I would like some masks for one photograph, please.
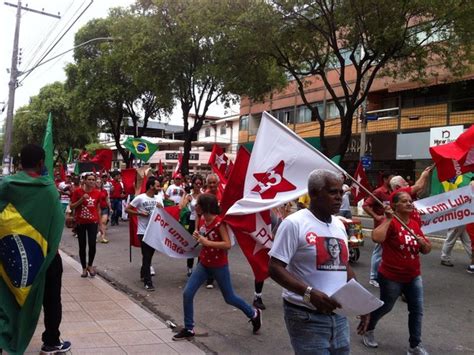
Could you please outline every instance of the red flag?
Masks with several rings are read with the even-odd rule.
[[[178,154],[178,162],[176,167],[173,173],[172,177],[174,178],[179,174],[180,174],[182,162],[182,154],[180,151]]]
[[[208,163],[211,167],[214,172],[218,175],[219,179],[223,184],[227,184],[227,177],[226,173],[230,164],[228,164],[229,160],[225,154],[222,148],[216,144],[214,144]]]
[[[129,220],[129,241],[131,246],[136,247],[141,247],[141,244],[139,238],[138,239],[137,234],[138,222],[137,215],[133,214],[128,214]],[[135,210],[137,209],[130,205],[131,209]]]
[[[233,161],[231,160],[229,160],[229,163],[226,170],[226,175],[225,173],[226,180],[228,180],[233,169],[234,165]]]
[[[121,170],[122,182],[124,186],[124,190],[126,194],[129,194],[134,195],[135,193],[135,184],[137,172],[135,168],[130,168],[128,169],[123,169]]]
[[[474,172],[474,125],[473,125],[459,136],[454,142],[433,147],[429,147],[432,158],[436,165],[440,182],[453,178],[468,172]]]
[[[157,170],[158,176],[162,176],[164,171],[163,168],[162,162],[160,158],[158,168]]]
[[[269,260],[268,251],[272,245],[273,241],[273,237],[271,233],[270,211],[263,211],[263,212],[237,216],[233,215],[224,216],[224,220],[232,230],[242,251],[246,257],[253,271],[256,281],[264,281],[268,276],[268,266]],[[242,146],[239,150],[235,163],[235,167],[231,174],[221,202],[222,217],[228,210],[238,199],[242,198],[248,165],[250,158],[250,153]]]
[[[145,173],[145,177],[144,175],[140,189],[140,194],[143,193],[145,193],[147,189],[146,190],[146,186],[148,178]]]
[[[60,164],[59,170],[61,181],[65,181],[66,179],[66,175],[65,171],[64,166],[63,164]]]
[[[113,153],[111,149],[97,149],[95,152],[95,156],[90,160],[100,165],[103,169],[107,170],[111,170],[113,155]]]
[[[356,170],[354,175],[354,179],[370,191],[372,191],[372,189],[367,178],[366,174],[361,162],[359,160],[359,163]],[[351,188],[351,192],[353,196],[353,202],[356,204],[362,199],[366,197],[367,194],[364,191],[360,186],[354,183],[353,183]]]

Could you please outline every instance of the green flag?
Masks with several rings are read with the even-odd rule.
[[[69,149],[68,155],[67,164],[69,164],[73,162],[73,151],[71,147]]]
[[[440,182],[438,178],[437,169],[435,168],[432,173],[431,180],[431,188],[430,195],[435,195],[446,192],[454,190],[461,187],[467,186],[470,182],[471,177],[474,176],[474,173],[467,173],[456,177],[447,181]]]
[[[43,148],[45,151],[45,165],[48,171],[49,176],[54,179],[54,162],[53,155],[54,151],[53,138],[52,115],[50,111],[48,118],[47,127],[46,125],[46,130],[43,142]]]
[[[145,162],[147,162],[154,153],[158,149],[158,145],[152,143],[144,139],[138,138],[133,138],[129,137],[124,143],[125,148],[135,155],[139,159]]]
[[[49,176],[32,177],[23,171],[15,175],[5,177],[0,186],[0,330],[0,348],[5,350],[10,354],[23,354],[34,333],[42,306],[46,271],[57,252],[64,224],[64,219],[56,188],[53,181]]]

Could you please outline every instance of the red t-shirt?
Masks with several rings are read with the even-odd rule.
[[[385,187],[386,186],[381,186],[372,192],[374,196],[378,198],[381,202],[389,204],[390,202],[390,190]],[[363,202],[363,207],[369,206],[378,215],[384,215],[384,210],[385,212],[384,206],[381,205],[377,202],[375,200],[372,196],[370,196]],[[377,222],[377,220],[374,220],[374,228],[375,228],[383,222]]]
[[[110,198],[114,199],[118,199],[122,198],[122,195],[124,190],[122,182],[118,181],[112,180],[111,185],[112,183],[111,195],[110,193]]]
[[[224,266],[228,264],[227,250],[208,247],[203,246],[200,253],[199,258],[201,264],[206,267],[220,267]],[[203,217],[200,221],[199,232],[200,234],[206,236],[207,239],[213,241],[223,241],[222,237],[219,232],[219,228],[221,224],[221,219],[218,215],[210,225],[206,226]]]
[[[383,248],[382,255],[382,260],[378,271],[386,278],[393,281],[406,283],[410,281],[421,274],[420,266],[419,253],[420,246],[407,230],[403,227],[398,220],[393,219],[387,231],[387,235],[385,240],[382,244]],[[426,240],[417,222],[410,218],[407,225],[416,235],[421,237]]]
[[[107,200],[108,194],[107,190],[103,189],[101,189],[100,191],[99,189],[100,195],[99,200],[100,204],[100,208],[103,209],[103,208],[107,208],[108,206]]]
[[[95,189],[89,192],[88,191],[89,198],[84,200],[80,205],[75,208],[75,218],[77,223],[80,224],[97,223],[99,219],[99,213],[97,209],[97,206],[100,200],[100,190]],[[77,188],[73,193],[71,199],[71,203],[77,202],[86,192],[81,188]]]

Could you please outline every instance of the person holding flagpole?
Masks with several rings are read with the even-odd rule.
[[[196,205],[196,212],[202,216],[203,222],[200,228],[193,233],[193,237],[202,247],[199,257],[200,261],[188,281],[183,292],[184,328],[172,338],[175,341],[193,338],[195,336],[194,325],[194,313],[193,302],[195,294],[199,288],[211,275],[217,282],[224,298],[227,303],[241,310],[249,319],[253,327],[254,334],[260,329],[262,322],[262,311],[247,304],[242,298],[235,294],[232,285],[230,275],[227,255],[227,251],[231,248],[231,243],[225,223],[221,221],[220,210],[217,199],[214,195],[205,193],[199,196]]]

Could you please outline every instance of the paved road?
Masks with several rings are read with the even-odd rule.
[[[474,275],[467,274],[465,270],[468,260],[464,252],[454,251],[455,268],[447,268],[439,265],[439,250],[434,250],[431,254],[423,257],[423,270],[425,289],[425,311],[423,333],[424,343],[431,354],[474,354]],[[195,299],[195,317],[197,332],[201,335],[195,340],[201,348],[210,353],[231,354],[254,353],[285,354],[292,353],[283,320],[281,302],[281,288],[274,282],[270,280],[265,283],[264,292],[264,299],[267,309],[264,313],[264,322],[260,335],[252,335],[250,325],[243,314],[237,309],[225,304],[218,289],[208,290],[203,287],[198,293]],[[125,222],[119,226],[110,228],[109,235],[111,241],[108,245],[98,244],[96,263],[100,274],[150,308],[165,320],[169,319],[182,326],[182,289],[187,281],[185,260],[171,259],[159,254],[155,255],[153,264],[157,272],[154,279],[156,292],[147,293],[139,279],[140,252],[137,248],[133,250],[133,262],[129,264],[128,227]],[[376,334],[380,347],[375,350],[364,348],[355,332],[356,320],[351,320],[351,330],[353,354],[401,354],[406,353],[408,334],[406,305],[400,302],[395,306],[394,310],[380,322]],[[230,252],[230,264],[233,283],[236,292],[250,302],[253,296],[253,278],[250,268],[238,247],[236,245]],[[354,268],[361,283],[368,288],[368,271],[372,242],[367,240],[362,250],[361,258]],[[77,259],[78,248],[76,239],[72,237],[70,230],[65,230],[61,247],[67,253]],[[373,293],[378,294],[377,289],[369,288]]]

